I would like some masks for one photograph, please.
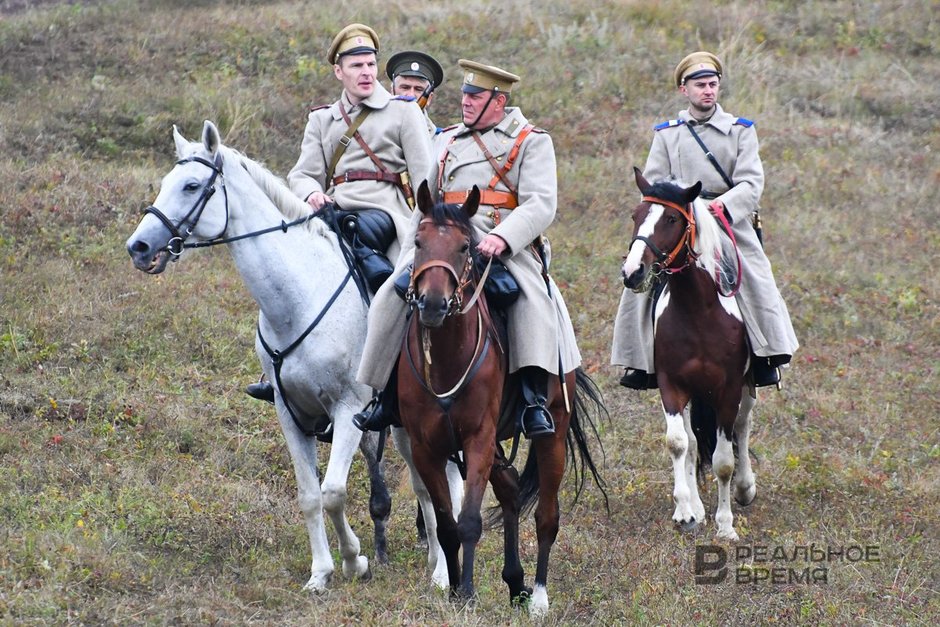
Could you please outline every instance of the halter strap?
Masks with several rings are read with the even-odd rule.
[[[674,248],[669,254],[665,255],[645,237],[636,237],[651,247],[658,256],[663,268],[676,272],[682,270],[688,263],[680,268],[674,269],[669,268],[684,247],[688,247],[688,253],[691,259],[695,258],[694,248],[696,239],[696,226],[694,216],[690,205],[685,207],[676,203],[652,196],[644,195],[642,201],[661,205],[675,209],[687,220],[686,229]]]

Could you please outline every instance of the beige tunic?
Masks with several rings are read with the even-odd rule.
[[[509,310],[509,332],[510,372],[525,366],[537,366],[557,375],[561,356],[562,369],[567,372],[580,365],[581,359],[565,303],[556,285],[551,283],[551,298],[540,272],[540,262],[529,245],[553,222],[557,204],[557,186],[554,148],[550,136],[541,130],[528,135],[507,178],[517,188],[519,205],[513,210],[500,210],[500,224],[494,227],[493,207],[482,205],[473,219],[478,239],[491,232],[503,238],[510,247],[503,260],[520,285],[521,297]],[[383,388],[397,357],[405,331],[406,306],[394,291],[390,280],[378,292],[369,313],[368,337],[357,377],[359,381],[377,388]],[[440,191],[466,191],[476,185],[483,189],[488,186],[495,173],[467,128],[461,124],[444,130],[436,136],[434,146],[437,157],[429,180],[433,197],[440,198]],[[497,126],[481,135],[493,157],[504,161],[527,120],[517,108],[507,108],[507,115]],[[395,277],[413,261],[413,241],[408,241],[397,264]],[[437,184],[440,158],[446,149],[441,190]],[[417,212],[411,224],[413,233],[421,216]],[[500,191],[508,191],[500,181],[495,188]]]
[[[732,228],[742,256],[742,285],[736,298],[743,315],[752,349],[757,356],[792,355],[799,346],[784,302],[776,286],[771,266],[752,227],[751,214],[757,210],[764,183],[764,174],[758,150],[758,141],[754,126],[735,123],[737,119],[716,106],[716,113],[703,125],[696,125],[695,130],[735,185],[730,190],[684,124],[693,119],[687,110],[680,112],[677,124],[656,130],[643,176],[651,182],[670,179],[688,186],[702,180],[704,190],[718,193],[717,199],[723,202],[733,220]],[[646,295],[624,290],[615,322],[611,364],[653,372],[651,301]]]
[[[357,106],[350,105],[345,93],[331,106],[313,110],[309,114],[298,161],[288,175],[288,183],[295,194],[304,199],[314,192],[325,192],[340,207],[348,210],[372,208],[382,209],[392,216],[397,230],[397,242],[386,252],[393,261],[397,258],[409,224],[412,212],[400,188],[391,183],[380,181],[351,181],[335,185],[325,179],[337,145],[348,127],[339,108],[344,106],[353,122],[364,106],[373,110],[358,129],[365,142],[390,172],[408,172],[414,189],[426,178],[431,164],[430,140],[425,116],[414,101],[394,98],[378,83],[372,95]],[[335,169],[334,177],[349,171],[378,171],[378,167],[354,138],[346,148]]]

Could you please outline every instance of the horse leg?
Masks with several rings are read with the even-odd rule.
[[[566,458],[566,437],[568,425],[568,418],[565,412],[553,406],[552,411],[556,429],[554,436],[536,441],[534,445],[538,463],[538,500],[534,515],[536,526],[538,550],[534,585],[529,608],[530,615],[536,617],[545,615],[549,608],[549,600],[547,590],[548,569],[550,553],[557,536],[559,528],[560,512],[558,494],[565,468]]]
[[[330,518],[338,537],[340,554],[343,561],[342,568],[344,576],[351,578],[369,579],[371,575],[368,564],[368,558],[360,553],[360,542],[348,522],[345,512],[347,493],[347,480],[353,457],[358,447],[362,434],[352,423],[353,408],[351,403],[342,402],[336,404],[334,412],[334,436],[325,478],[322,484],[323,507]]]
[[[504,541],[504,564],[502,572],[502,578],[509,588],[510,604],[521,604],[525,597],[531,594],[531,589],[527,589],[524,584],[524,573],[519,554],[519,526],[520,506],[519,473],[514,467],[502,464],[506,460],[496,459],[491,470],[490,481],[495,496],[501,507]]]
[[[718,481],[718,505],[715,517],[715,521],[718,529],[717,538],[736,542],[739,538],[733,527],[733,516],[730,503],[730,485],[735,466],[734,454],[732,443],[732,434],[734,419],[734,408],[722,407],[718,414],[717,443],[712,459],[712,466]]]
[[[689,491],[689,498],[694,519],[698,523],[703,523],[706,519],[706,511],[699,492],[698,479],[699,454],[698,443],[691,421],[691,405],[687,405],[683,413],[684,425],[688,438],[688,448],[685,461],[686,481]]]
[[[374,527],[374,541],[376,561],[381,564],[388,564],[387,542],[386,529],[391,510],[391,498],[387,486],[384,474],[384,465],[378,455],[378,450],[380,434],[371,431],[362,435],[359,447],[366,461],[368,469],[370,482],[370,492],[369,509]]]
[[[427,536],[428,564],[432,573],[431,577],[432,583],[442,590],[450,585],[447,562],[438,539],[437,522],[432,501],[428,490],[415,467],[410,440],[404,428],[394,427],[390,430],[395,446],[409,468],[412,486],[423,514]]]
[[[317,460],[316,439],[306,436],[299,431],[282,403],[278,401],[277,414],[291,459],[297,484],[299,506],[304,518],[311,548],[311,576],[303,588],[318,593],[325,591],[334,570],[325,528],[322,509],[322,498],[317,471]]]
[[[453,506],[450,500],[450,492],[445,471],[446,461],[441,459],[439,453],[424,446],[417,446],[412,443],[412,455],[415,468],[428,493],[433,504],[433,519],[436,524],[436,536],[445,560],[450,588],[453,595],[460,585],[460,566],[459,555],[460,543],[458,533],[458,525],[452,514]],[[425,513],[426,523],[430,523],[432,517]],[[428,530],[430,540],[432,531]]]
[[[464,454],[467,478],[463,505],[457,520],[457,533],[463,552],[462,577],[457,595],[466,599],[472,599],[475,593],[474,574],[475,550],[482,534],[482,522],[481,509],[486,487],[491,473],[492,464],[495,457],[495,433],[490,429],[482,429],[473,440],[464,442]]]
[[[752,470],[749,454],[749,435],[751,426],[750,413],[757,400],[750,393],[749,388],[745,386],[735,422],[735,437],[738,447],[737,463],[734,477],[735,499],[742,506],[750,505],[756,494],[755,476]]]
[[[691,465],[691,474],[687,458],[690,450],[690,429],[685,426],[688,421],[687,403],[679,406],[684,409],[673,412],[669,411],[664,400],[663,409],[667,427],[666,434],[667,447],[672,460],[674,480],[673,498],[675,505],[675,511],[671,519],[684,530],[693,530],[698,522],[695,515],[692,497],[692,489],[698,490],[695,484],[695,468]]]

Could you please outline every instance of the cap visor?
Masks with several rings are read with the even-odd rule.
[[[474,94],[486,91],[490,91],[484,88],[468,84],[464,84],[461,88],[462,93]]]

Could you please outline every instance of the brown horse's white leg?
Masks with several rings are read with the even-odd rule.
[[[688,487],[692,513],[696,523],[700,524],[705,522],[707,514],[699,492],[698,483],[698,473],[699,459],[698,442],[692,427],[690,411],[691,406],[687,405],[683,411],[684,426],[688,437],[688,447],[685,464],[686,475],[686,483]]]
[[[664,408],[664,413],[666,421],[666,442],[673,466],[674,484],[673,497],[675,505],[675,510],[672,518],[676,524],[685,527],[694,526],[697,521],[695,514],[692,497],[692,489],[696,489],[694,477],[694,467],[690,478],[688,461],[690,440],[685,424],[688,419],[681,413],[670,413]]]
[[[749,505],[753,500],[756,494],[756,486],[755,477],[751,467],[749,452],[749,435],[751,426],[750,413],[757,400],[751,393],[751,391],[745,386],[735,424],[735,436],[738,446],[737,464],[734,478],[735,500],[741,505]]]
[[[538,457],[539,495],[535,512],[538,546],[538,555],[532,596],[529,607],[530,615],[536,617],[545,615],[549,609],[547,583],[550,552],[558,534],[560,518],[558,494],[565,468],[566,456],[566,434],[568,430],[570,416],[563,408],[553,403],[552,412],[556,427],[556,433],[551,437],[540,440],[535,443],[535,453]],[[569,388],[574,389],[573,380],[569,378]]]
[[[730,485],[735,466],[734,452],[731,441],[726,435],[725,430],[719,428],[716,446],[712,459],[712,465],[718,481],[718,505],[715,520],[718,529],[717,538],[726,540],[737,541],[738,536],[734,529],[730,501]]]

